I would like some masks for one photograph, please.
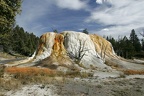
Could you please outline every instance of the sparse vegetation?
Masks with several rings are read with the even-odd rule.
[[[76,71],[67,71],[65,72],[53,70],[46,68],[29,67],[9,67],[5,69],[5,73],[10,75],[11,77],[12,75],[12,78],[18,79],[24,82],[24,83],[29,82],[38,82],[42,80],[40,79],[42,79],[46,80],[43,78],[51,77],[60,76],[64,77],[68,77],[72,78],[75,77],[79,77],[84,78],[91,77],[94,75],[91,73]]]
[[[0,65],[0,77],[3,77],[5,67],[2,65]]]
[[[144,75],[144,70],[124,70],[124,74],[129,75],[136,75],[134,74]]]
[[[83,63],[78,62],[76,62],[79,66],[85,69],[87,68],[82,64]]]
[[[122,67],[120,66],[111,60],[107,60],[109,59],[105,60],[105,64],[113,68],[113,69],[120,68]]]
[[[102,85],[98,84],[100,85],[97,85],[97,88],[102,88]]]
[[[55,82],[65,82],[66,77],[71,78],[77,77],[84,78],[90,77],[94,75],[91,73],[76,71],[70,71],[64,72],[53,70],[46,68],[29,67],[11,67],[3,68],[2,66],[3,74],[5,71],[5,75],[8,77],[0,77],[0,92],[3,92],[3,90],[9,91],[12,90],[16,90],[23,86],[23,85],[32,84],[49,84],[49,83],[53,84]],[[64,78],[62,79],[56,79],[54,78],[59,77]],[[3,94],[1,93],[0,93],[1,96]]]
[[[91,73],[86,72],[74,71],[67,71],[65,74],[66,77],[79,77],[83,78],[92,77],[94,75]]]
[[[25,79],[30,78],[33,76],[54,76],[56,73],[56,71],[46,68],[42,68],[32,67],[9,67],[5,69],[5,72],[9,74],[11,74],[16,78],[21,78]]]
[[[92,70],[96,70],[98,68],[92,65],[90,65],[90,67]]]

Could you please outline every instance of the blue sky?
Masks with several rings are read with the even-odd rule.
[[[56,29],[60,32],[65,31],[70,31],[68,30],[75,31],[81,31],[86,28],[88,29],[89,33],[97,34],[103,36],[113,36],[117,38],[119,36],[125,36],[123,35],[129,36],[130,33],[132,29],[135,29],[138,35],[144,28],[144,11],[143,13],[144,7],[144,0],[23,0],[22,7],[22,13],[16,17],[16,23],[27,31],[29,32],[33,32],[35,35],[39,36],[46,32],[50,32],[54,29]]]

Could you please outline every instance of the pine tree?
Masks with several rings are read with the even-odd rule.
[[[39,38],[37,37],[32,33],[25,32],[23,28],[18,26],[16,26],[13,30],[12,34],[13,34],[11,37],[11,45],[12,43],[11,47],[12,46],[11,50],[22,55],[31,56],[34,52],[35,51],[38,44],[38,42]]]
[[[0,0],[0,45],[3,45],[4,49],[4,51],[8,52],[11,44],[10,42],[11,40],[10,41],[11,36],[11,32],[15,23],[15,19],[16,15],[20,13],[21,12],[21,8],[20,10],[21,6],[22,0]]]
[[[83,30],[83,33],[88,34],[90,33],[87,31],[87,28]]]
[[[130,34],[130,40],[136,52],[140,52],[141,50],[141,46],[140,41],[136,34],[134,29],[133,29]]]

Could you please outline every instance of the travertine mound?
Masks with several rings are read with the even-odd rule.
[[[114,56],[115,56],[115,53],[110,42],[99,36],[95,35],[89,35],[79,32],[69,31],[65,31],[59,34],[57,33],[49,32],[44,34],[40,37],[40,41],[36,54],[34,58],[34,62],[38,61],[42,61],[38,64],[41,66],[49,66],[53,64],[56,65],[64,65],[66,66],[76,64],[82,67],[82,66],[88,68],[92,67],[103,68],[107,67],[108,66],[104,64],[105,60],[105,57]]]
[[[144,69],[143,62],[129,61],[116,55],[110,42],[103,38],[95,34],[91,34],[89,35],[84,33],[72,31],[65,31],[61,33],[48,32],[44,34],[40,37],[40,40],[39,45],[36,51],[33,55],[33,56],[23,60],[10,62],[4,65],[7,66],[39,66],[51,68],[60,70],[65,71],[70,69],[74,70],[91,69],[101,70],[102,68],[102,71],[106,69],[106,70],[110,71],[113,67],[115,69],[119,68],[124,69],[138,70],[142,70]]]

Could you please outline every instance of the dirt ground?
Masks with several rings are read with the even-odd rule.
[[[121,78],[107,78],[103,79],[91,78],[84,79],[76,78],[67,78],[62,82],[61,83],[56,81],[54,82],[56,83],[50,84],[30,85],[26,85],[18,90],[14,91],[10,90],[12,91],[5,92],[7,93],[3,96],[144,96],[144,78],[135,78],[131,79]]]
[[[101,71],[97,70],[99,71],[93,71],[95,72],[93,77],[85,78],[81,79],[83,78],[74,77],[76,78],[69,78],[59,77],[62,79],[54,79],[52,83],[48,83],[44,84],[45,83],[35,84],[27,84],[23,85],[17,89],[13,90],[7,90],[10,88],[0,86],[0,96],[144,96],[144,75],[132,75],[128,76],[122,75],[121,77],[121,72],[118,72],[114,70],[112,71]],[[140,64],[130,63],[129,63],[125,61],[116,60],[117,63],[124,66],[124,68],[129,69],[137,69],[142,70],[144,69],[143,62],[141,61],[136,61],[141,63]],[[6,62],[4,58],[3,58],[0,59],[2,65],[3,64]],[[0,83],[2,83],[1,80]]]

